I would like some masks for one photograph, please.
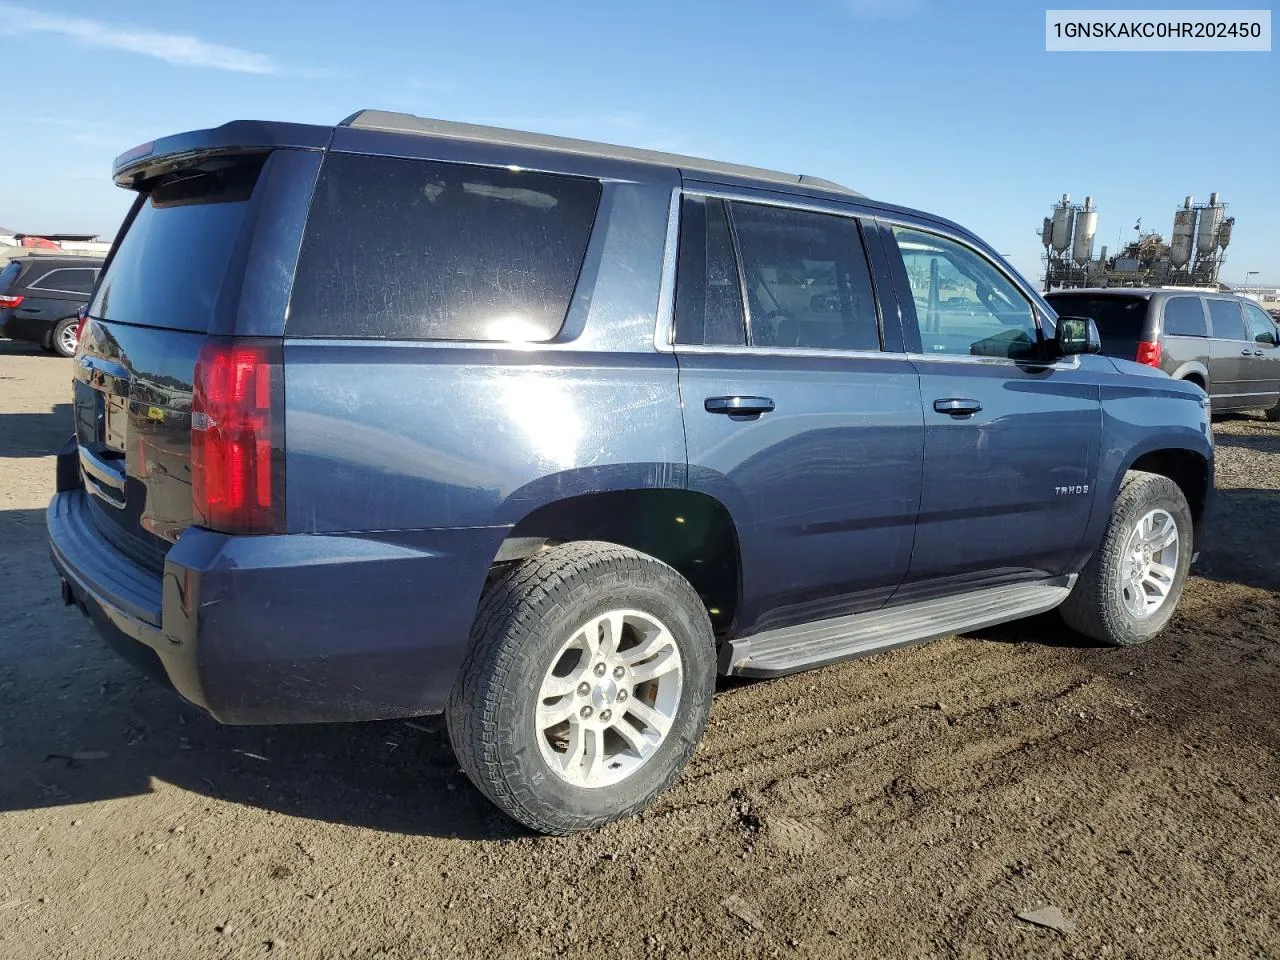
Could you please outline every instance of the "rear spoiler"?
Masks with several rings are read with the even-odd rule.
[[[333,134],[333,127],[265,121],[233,121],[215,128],[180,133],[139,145],[117,157],[113,166],[113,178],[117,185],[129,189],[139,189],[147,181],[212,156],[231,154],[260,153],[282,148],[319,151],[325,149]]]

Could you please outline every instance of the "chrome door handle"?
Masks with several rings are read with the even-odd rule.
[[[974,399],[960,398],[935,399],[933,406],[936,412],[945,413],[958,418],[972,415],[982,410],[982,405],[980,401]]]
[[[705,398],[704,408],[707,412],[730,415],[755,416],[774,411],[775,403],[771,398],[752,396],[722,396]]]

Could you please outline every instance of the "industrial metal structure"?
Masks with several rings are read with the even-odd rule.
[[[1052,214],[1043,219],[1040,234],[1045,265],[1044,291],[1085,287],[1191,286],[1218,289],[1219,277],[1235,219],[1224,214],[1226,206],[1215,191],[1207,203],[1196,204],[1189,195],[1175,212],[1170,242],[1156,231],[1142,232],[1140,219],[1135,227],[1138,237],[1109,258],[1104,245],[1097,260],[1092,257],[1099,215],[1090,196],[1081,204],[1073,204],[1068,193],[1052,208]]]

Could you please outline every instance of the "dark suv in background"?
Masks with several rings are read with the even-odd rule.
[[[1177,605],[1212,493],[1213,452],[1203,391],[1131,362],[1102,356],[1090,321],[1058,316],[986,243],[944,218],[871,200],[824,180],[639,150],[366,110],[334,127],[241,122],[148,143],[118,158],[114,179],[137,194],[94,295],[74,369],[75,434],[61,452],[47,529],[65,600],[82,608],[121,651],[227,724],[390,718],[443,711],[461,767],[502,810],[544,832],[580,830],[643,809],[683,768],[705,725],[717,674],[767,678],[1057,608],[1072,627],[1108,644],[1141,644],[1161,631]]]
[[[101,259],[70,255],[58,256],[33,255],[12,259],[0,269],[0,335],[10,339],[33,342],[66,358],[74,355],[77,345],[78,311],[88,300],[103,264]]]
[[[1210,293],[1177,288],[1135,289],[1080,289],[1046,294],[1047,301],[1060,313],[1093,318],[1100,332],[1104,353],[1161,369],[1176,379],[1191,381],[1208,393],[1214,411],[1264,409],[1269,420],[1280,420],[1280,336],[1275,319],[1250,299],[1225,293]]]

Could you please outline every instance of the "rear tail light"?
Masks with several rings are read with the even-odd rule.
[[[1136,360],[1138,363],[1158,368],[1160,365],[1162,357],[1162,348],[1160,342],[1139,342]]]
[[[193,513],[197,523],[217,531],[236,534],[278,533],[284,530],[284,477],[283,368],[279,342],[209,339],[200,351],[195,368],[192,405],[191,457]]]
[[[15,308],[23,302],[25,296],[19,295],[6,296],[0,296],[0,309],[6,309]]]
[[[77,344],[82,340],[84,329],[88,320],[87,305],[82,305],[77,312],[78,320],[76,330],[76,338]]]

